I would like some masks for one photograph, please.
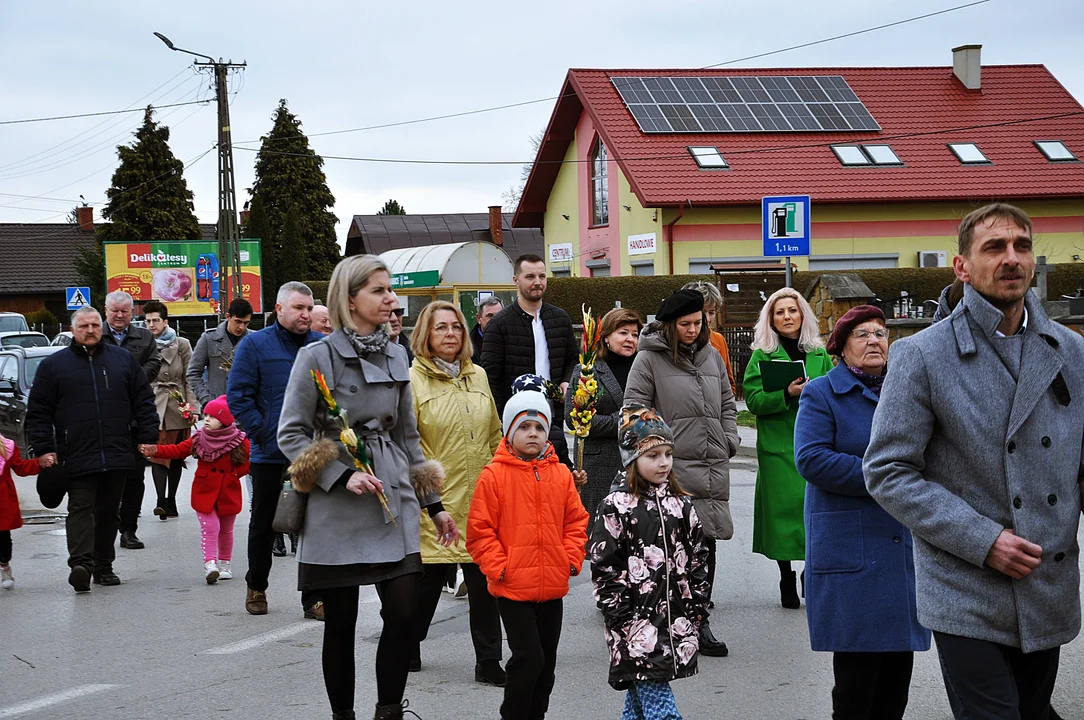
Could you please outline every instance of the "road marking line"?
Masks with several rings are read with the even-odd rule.
[[[310,620],[305,620],[268,632],[257,635],[250,638],[209,650],[202,651],[197,655],[224,655],[240,653],[262,645],[284,639],[300,633],[308,629],[322,628],[324,624]]]
[[[71,689],[49,695],[17,705],[4,708],[0,708],[0,718],[11,718],[44,709],[51,706],[67,702],[85,696],[121,687],[121,685],[111,684],[90,684],[76,687]]]

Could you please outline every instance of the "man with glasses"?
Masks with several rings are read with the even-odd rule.
[[[402,318],[403,318],[405,311],[394,291],[392,294],[395,298],[395,304],[390,318],[388,324],[388,334],[391,342],[399,344],[406,350],[408,358],[408,362],[412,362],[414,357],[409,340],[402,334],[403,326]]]

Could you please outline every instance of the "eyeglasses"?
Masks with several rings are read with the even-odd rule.
[[[402,317],[404,314],[404,309],[400,308],[396,309],[391,312],[397,317]]]
[[[878,329],[873,331],[865,330],[856,330],[852,332],[852,336],[860,340],[866,340],[872,335],[878,340],[886,339],[888,334],[886,329]]]
[[[435,326],[432,331],[438,334],[446,334],[450,331],[457,335],[464,333],[464,326],[458,323],[450,325],[442,323]]]

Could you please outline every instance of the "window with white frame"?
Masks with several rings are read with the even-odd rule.
[[[608,173],[607,152],[604,144],[600,137],[596,142],[591,159],[590,185],[591,189],[592,221],[593,226],[608,225],[609,218],[608,211]]]
[[[990,161],[975,143],[949,143],[948,147],[962,164],[988,164]]]
[[[1062,141],[1044,140],[1033,142],[1048,161],[1055,162],[1077,161],[1079,159],[1068,148]]]

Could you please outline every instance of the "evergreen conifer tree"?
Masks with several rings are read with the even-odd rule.
[[[285,251],[283,245],[286,217],[291,207],[296,207],[299,238],[303,238],[306,267],[301,277],[275,278],[279,284],[291,279],[304,280],[327,280],[341,256],[335,232],[336,217],[331,210],[335,200],[327,185],[322,158],[311,149],[307,138],[301,130],[301,121],[288,110],[287,103],[283,98],[274,114],[272,132],[262,137],[255,168],[256,179],[252,191],[254,201],[258,197],[262,199],[270,231],[269,237],[264,238],[265,257]],[[279,262],[275,268],[284,266]]]
[[[278,254],[271,238],[271,234],[263,201],[260,196],[255,196],[250,204],[248,218],[246,223],[242,230],[243,237],[250,239],[259,239],[261,243],[261,279],[263,307],[266,311],[274,308],[279,283],[277,277],[276,268],[278,260]]]
[[[281,235],[281,245],[276,270],[277,281],[279,285],[292,281],[304,281],[309,268],[307,248],[302,239],[300,231],[299,213],[296,207],[291,205],[286,214]]]
[[[406,215],[407,213],[404,207],[400,205],[395,199],[389,199],[377,213],[379,215]]]

